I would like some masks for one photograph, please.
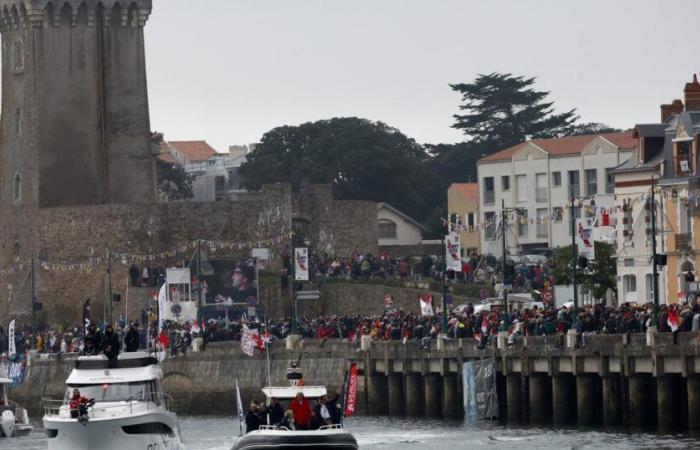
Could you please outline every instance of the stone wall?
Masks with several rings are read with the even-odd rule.
[[[292,205],[293,219],[306,221],[309,225],[309,233],[312,239],[311,247],[313,251],[320,255],[326,254],[344,257],[351,255],[355,251],[374,254],[378,253],[377,211],[375,202],[334,199],[331,185],[312,185],[305,186],[299,193],[294,195]]]
[[[442,245],[440,244],[420,244],[416,245],[394,245],[382,246],[379,248],[380,252],[384,252],[388,253],[390,257],[394,258],[417,257],[417,256],[421,257],[425,255],[436,255],[441,256],[443,252]]]

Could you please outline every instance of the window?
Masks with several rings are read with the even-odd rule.
[[[15,132],[18,136],[22,134],[22,121],[21,112],[20,108],[16,108],[15,115]]]
[[[13,72],[17,74],[25,72],[24,71],[25,60],[24,55],[24,49],[22,40],[18,40],[14,42],[12,50],[12,62]]]
[[[547,177],[546,173],[540,173],[536,175],[536,202],[547,202],[548,198]]]
[[[634,275],[627,275],[623,276],[623,281],[624,289],[625,293],[636,293],[637,288],[636,285],[636,276]]]
[[[518,237],[528,237],[528,210],[519,210],[518,227]]]
[[[554,187],[561,187],[561,172],[557,171],[556,172],[552,172],[552,183]]]
[[[486,226],[485,231],[485,238],[490,240],[495,239],[495,232],[496,228],[495,217],[495,212],[485,212],[484,217],[484,221]]]
[[[606,174],[606,193],[610,194],[614,193],[614,177],[613,170],[615,170],[611,168],[607,168],[606,170],[605,168]]]
[[[18,263],[20,259],[20,244],[16,242],[15,243],[13,247],[13,259],[14,263]]]
[[[570,198],[573,197],[580,197],[580,178],[579,171],[578,170],[574,171],[568,171],[568,182],[569,190],[568,194]]]
[[[501,178],[502,186],[502,190],[505,191],[509,191],[510,189],[510,176],[502,176]]]
[[[484,187],[484,204],[494,204],[495,202],[494,181],[494,177],[486,177],[483,179]]]
[[[19,174],[16,174],[14,179],[13,188],[13,201],[16,203],[20,202],[21,198],[21,179]]]
[[[517,198],[517,202],[523,202],[527,201],[527,179],[526,175],[516,175],[515,180],[516,180]]]
[[[475,224],[475,214],[473,213],[468,213],[467,216],[467,226],[469,227],[473,227]]]
[[[378,237],[381,239],[395,239],[397,236],[397,227],[395,222],[388,220],[381,220],[378,224]]]
[[[688,140],[688,141],[675,142],[675,168],[676,176],[687,176],[693,174],[694,172],[691,143],[692,141]]]
[[[553,220],[556,222],[561,222],[563,219],[563,208],[561,207],[554,207],[552,217],[553,215]]]
[[[548,225],[545,219],[547,215],[547,208],[537,209],[537,238],[548,238]]]
[[[646,274],[645,277],[645,290],[647,294],[647,301],[653,301],[653,291],[652,274]]]
[[[586,192],[588,196],[595,196],[597,193],[597,169],[585,169],[586,185]]]

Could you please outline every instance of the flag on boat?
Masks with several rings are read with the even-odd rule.
[[[16,349],[15,334],[15,329],[16,319],[12,319],[8,326],[8,354],[10,358],[14,357],[17,353]]]
[[[354,362],[350,368],[347,385],[346,398],[345,406],[344,417],[350,417],[354,414],[356,406],[357,383],[358,375],[358,371],[357,366]]]
[[[256,349],[264,349],[264,343],[257,329],[250,329],[244,326],[242,334],[241,343],[241,348],[244,353],[250,356],[254,356]]]
[[[236,379],[235,383],[236,387],[236,396],[237,410],[237,414],[239,422],[239,426],[242,436],[242,427],[245,422],[245,416],[243,408],[238,380]]]
[[[676,332],[679,327],[679,321],[676,313],[674,309],[669,309],[667,322],[669,327],[671,328],[672,332]]]
[[[424,300],[422,296],[419,296],[419,299],[421,311],[422,316],[427,316],[425,317],[433,316],[434,314],[431,298],[431,296],[427,296],[425,300]]]

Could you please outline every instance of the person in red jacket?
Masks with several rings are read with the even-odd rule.
[[[77,388],[73,390],[73,394],[69,401],[69,403],[71,418],[78,419],[82,424],[88,413],[87,408],[88,408],[89,400],[85,397],[81,395],[80,391]]]
[[[293,415],[295,427],[298,430],[308,430],[311,417],[311,407],[309,401],[304,396],[302,392],[299,392],[294,400],[291,401],[288,407],[289,410],[293,411]]]

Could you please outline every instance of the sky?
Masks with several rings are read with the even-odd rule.
[[[151,128],[164,133],[167,140],[206,140],[219,151],[227,151],[228,146],[258,142],[264,133],[276,127],[341,116],[356,116],[387,123],[421,143],[452,143],[464,140],[460,132],[451,127],[461,99],[448,85],[472,81],[477,75],[500,71],[537,78],[535,88],[549,92],[558,112],[576,108],[583,122],[603,122],[621,128],[659,120],[659,105],[681,97],[684,84],[700,71],[699,28],[700,0],[495,0],[153,0],[153,12],[146,28],[146,38]]]

